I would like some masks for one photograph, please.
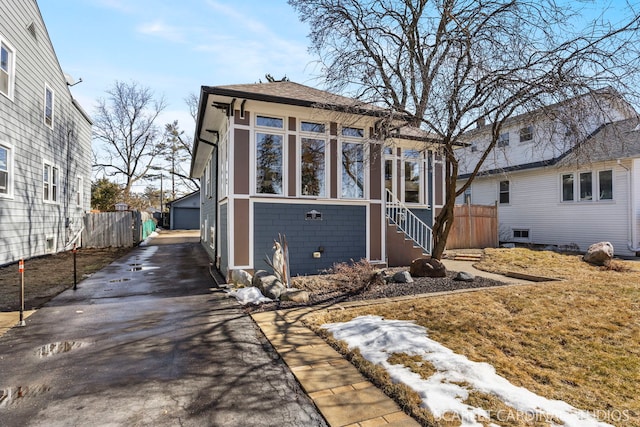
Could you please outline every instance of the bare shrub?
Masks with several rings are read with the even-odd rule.
[[[332,268],[328,269],[326,273],[334,275],[336,280],[342,283],[343,286],[350,292],[366,291],[374,284],[382,280],[376,269],[366,259],[362,259],[356,262],[352,260],[348,264],[347,262],[334,264]]]

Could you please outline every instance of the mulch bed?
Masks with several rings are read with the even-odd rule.
[[[326,280],[326,287],[312,286],[305,286],[305,280],[296,280],[295,287],[307,290],[310,294],[310,300],[308,304],[302,304],[289,301],[278,301],[257,305],[251,304],[245,305],[245,312],[256,312],[269,311],[313,305],[337,303],[351,301],[367,300],[433,293],[447,291],[481,288],[506,285],[506,283],[478,276],[471,282],[458,281],[454,280],[457,272],[447,271],[447,277],[442,278],[414,277],[414,283],[380,283],[374,284],[365,289],[355,290],[344,290],[349,287],[342,285],[337,281]]]

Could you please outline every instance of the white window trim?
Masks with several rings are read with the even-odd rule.
[[[420,150],[408,148],[403,148],[401,151],[401,158],[400,156],[401,165],[400,169],[401,189],[402,195],[397,199],[410,206],[420,206],[427,205],[425,198],[425,187],[427,184],[425,177],[425,172],[428,168],[426,161],[426,156]],[[406,180],[405,182],[406,164],[407,161],[414,161],[418,163],[419,173],[419,202],[406,202],[405,198],[406,194]],[[405,150],[413,150],[418,151],[419,157],[417,158],[409,158],[405,156]]]
[[[613,203],[615,200],[615,172],[613,168],[606,168],[600,169],[594,171],[596,178],[595,177],[597,192],[597,201],[603,203]],[[601,199],[600,196],[601,192],[600,183],[600,172],[606,172],[611,171],[611,193],[612,197],[609,199]]]
[[[279,131],[284,132],[286,128],[286,121],[287,123],[286,117],[281,116],[277,115],[261,114],[256,113],[255,116],[254,124],[255,128],[262,129],[269,129],[274,130],[274,129]],[[258,118],[261,117],[273,119],[278,119],[282,120],[282,127],[278,127],[259,125],[258,122]]]
[[[48,127],[53,130],[54,126],[55,118],[55,92],[49,85],[45,83],[44,93],[43,112],[43,123]],[[51,92],[51,124],[47,123],[47,91]]]
[[[60,175],[60,168],[53,163],[45,160],[42,165],[41,173],[43,174],[46,166],[50,167],[50,172],[49,193],[49,197],[45,199],[44,184],[44,177],[42,174],[42,180],[43,202],[47,204],[60,204],[60,192],[61,188]],[[53,190],[53,183],[55,174],[57,174],[56,187],[56,200],[52,200]]]
[[[15,151],[13,145],[0,141],[0,146],[8,151],[7,158],[7,170],[8,174],[7,189],[7,194],[0,193],[0,198],[7,199],[14,199],[14,192],[15,172],[14,163]]]
[[[298,135],[296,138],[296,152],[297,156],[296,163],[296,195],[301,198],[310,199],[325,199],[329,198],[330,188],[329,181],[330,175],[329,171],[330,163],[330,144],[328,131],[329,127],[328,123],[300,119],[298,126]],[[302,180],[302,139],[304,138],[322,140],[324,143],[324,194],[320,195],[303,195],[301,186]],[[323,132],[318,132],[302,131],[302,122],[305,122],[324,125],[325,131]]]
[[[16,64],[17,51],[14,46],[5,39],[0,32],[0,42],[6,46],[10,52],[9,68],[8,85],[8,93],[0,92],[4,96],[12,101],[14,100],[15,86]]]
[[[251,158],[250,160],[251,168],[250,183],[251,181],[250,195],[259,197],[280,198],[288,197],[288,144],[287,133],[282,129],[271,127],[256,127],[251,133],[250,139],[251,149]],[[267,134],[278,135],[282,137],[282,162],[281,166],[282,180],[282,190],[281,194],[261,193],[257,191],[257,163],[258,157],[257,134]],[[261,114],[256,114],[258,116],[277,118],[276,116],[269,116]]]
[[[530,242],[532,241],[531,236],[531,229],[528,227],[515,227],[515,226],[511,228],[511,237],[514,242]],[[517,231],[525,231],[528,233],[528,237],[515,237],[515,232]]]
[[[338,198],[346,200],[369,200],[369,191],[368,179],[369,171],[367,149],[366,151],[367,144],[364,143],[366,136],[362,138],[352,137],[341,137],[342,131],[340,128],[340,133],[338,143],[337,153],[339,168],[337,172],[337,178]],[[342,153],[344,144],[358,144],[362,146],[363,154],[363,173],[364,177],[363,184],[363,197],[345,197],[343,194],[343,182],[342,178],[343,174]]]
[[[521,143],[530,143],[534,141],[534,129],[533,125],[526,125],[518,129],[518,135],[520,144]],[[525,129],[529,129],[530,127],[530,138],[528,139],[523,140],[522,137],[522,130]]]
[[[76,184],[78,188],[76,188],[76,204],[77,208],[82,209],[84,204],[84,178],[81,176],[79,174],[76,178]]]
[[[498,194],[497,201],[498,199],[498,204],[503,206],[507,206],[511,204],[512,196],[512,192],[513,188],[512,187],[511,180],[507,179],[502,179],[498,181],[497,190]],[[501,197],[500,197],[502,193],[501,190],[500,185],[503,181],[508,183],[508,190],[509,201],[507,202],[501,202]]]
[[[560,203],[565,204],[577,203],[586,204],[590,204],[595,202],[600,203],[615,203],[615,170],[612,168],[602,168],[604,169],[581,170],[566,172],[561,172],[559,175],[559,197]],[[612,175],[612,199],[600,199],[600,172],[611,171]],[[582,200],[580,197],[580,175],[584,173],[591,173],[592,177],[592,198]],[[563,200],[563,182],[562,177],[565,175],[573,175],[573,200]]]

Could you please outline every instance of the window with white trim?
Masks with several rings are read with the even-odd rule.
[[[579,191],[580,201],[589,201],[593,200],[593,176],[592,172],[581,172],[579,175]]]
[[[326,177],[325,173],[326,169],[326,143],[324,139],[302,137],[300,153],[301,159],[301,171],[300,190],[302,196],[310,196],[325,197],[326,193]]]
[[[529,240],[530,236],[530,230],[528,229],[518,229],[514,228],[512,231],[514,240]]]
[[[341,130],[341,135],[350,139],[343,139],[341,145],[341,194],[342,198],[361,199],[365,197],[365,177],[364,146],[361,141],[356,140],[364,138],[364,129],[351,127],[343,127]]]
[[[510,202],[510,183],[508,180],[504,180],[499,182],[499,203],[502,204],[509,204]]]
[[[262,194],[272,194],[283,195],[283,155],[284,151],[283,140],[284,138],[282,134],[256,132],[256,192]]]
[[[500,135],[497,142],[497,147],[504,147],[509,146],[509,134],[510,133],[506,132],[501,134]]]
[[[43,116],[44,122],[48,127],[53,129],[54,112],[54,108],[55,96],[53,90],[49,86],[45,84],[44,101],[44,107]]]
[[[533,127],[534,126],[531,125],[524,127],[519,130],[519,136],[520,142],[525,142],[533,140]]]
[[[9,99],[13,99],[15,75],[15,49],[5,41],[0,34],[0,93],[9,98]]]
[[[43,168],[43,199],[45,202],[56,203],[58,202],[59,176],[59,168],[48,163],[44,163]]]
[[[13,192],[12,191],[13,182],[12,159],[12,151],[10,147],[5,145],[0,145],[0,197],[11,197]]]
[[[561,174],[561,201],[564,202],[574,201],[574,173]]]
[[[613,200],[613,170],[604,170],[598,172],[598,200]]]
[[[82,208],[83,206],[83,198],[84,200],[83,193],[84,190],[83,185],[83,177],[79,176],[77,177],[76,188],[76,204],[78,208]]]
[[[421,203],[421,167],[422,161],[420,152],[413,149],[403,149],[404,177],[404,203]]]

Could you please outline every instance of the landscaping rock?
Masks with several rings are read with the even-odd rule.
[[[414,277],[446,277],[446,268],[439,260],[431,258],[419,258],[412,261],[410,268],[410,275]]]
[[[309,292],[302,290],[294,288],[288,288],[283,291],[280,296],[281,301],[291,301],[293,302],[307,304],[309,301],[310,296]]]
[[[281,295],[286,289],[285,285],[278,279],[273,276],[275,280],[269,283],[263,283],[264,287],[262,293],[267,297],[273,299],[280,299]]]
[[[271,274],[264,270],[260,270],[256,271],[253,277],[252,284],[254,286],[260,288],[259,284],[261,279],[266,276],[270,276]]]
[[[273,284],[274,282],[279,281],[275,275],[269,274],[263,275],[265,274],[259,274],[261,275],[256,274],[253,281],[253,286],[257,287],[259,289],[264,293],[264,288],[269,285]]]
[[[506,243],[501,245],[502,248],[507,248],[512,249],[516,247],[517,246],[513,243]]]
[[[589,247],[583,258],[584,261],[594,265],[603,266],[609,265],[614,255],[614,250],[613,245],[609,242],[600,242],[594,244]]]
[[[237,286],[242,287],[247,287],[252,286],[252,277],[249,273],[244,270],[232,270],[230,274],[230,282]]]
[[[469,273],[465,272],[458,272],[456,276],[455,276],[453,280],[457,281],[468,282],[472,282],[475,280],[475,276]]]
[[[392,278],[393,281],[397,283],[413,283],[414,281],[411,275],[408,271],[401,271],[396,273],[395,273]]]

